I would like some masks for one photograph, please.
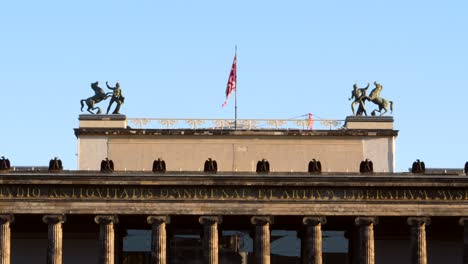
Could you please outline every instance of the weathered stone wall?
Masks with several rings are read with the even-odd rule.
[[[226,132],[220,131],[190,131],[178,130],[174,131],[144,130],[111,130],[102,129],[78,129],[76,132],[78,136],[79,170],[98,170],[100,161],[106,157],[114,161],[115,169],[121,171],[148,171],[152,169],[153,161],[159,158],[165,159],[168,171],[202,171],[205,160],[211,158],[217,161],[219,171],[232,172],[255,172],[257,162],[262,159],[267,159],[270,164],[270,170],[276,172],[306,172],[310,160],[315,158],[321,161],[323,172],[358,172],[360,162],[368,157],[374,164],[374,170],[378,172],[394,172],[394,141],[396,137],[396,131],[323,131],[317,132],[263,131],[259,132],[247,131]]]

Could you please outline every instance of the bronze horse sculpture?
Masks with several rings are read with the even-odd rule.
[[[101,114],[101,109],[94,105],[106,99],[113,93],[105,93],[103,89],[98,86],[99,82],[97,81],[93,83],[91,83],[91,88],[95,91],[95,95],[90,97],[86,99],[83,99],[80,101],[81,105],[81,111],[83,111],[84,103],[86,103],[87,107],[87,111],[91,113],[92,114]],[[92,112],[92,111],[97,109],[96,113]]]
[[[377,109],[376,109],[371,112],[371,115],[374,116],[376,115],[376,111],[380,113],[380,115],[387,113],[389,108],[392,114],[393,110],[393,102],[380,97],[380,93],[383,89],[382,85],[376,82],[374,82],[375,87],[371,92],[369,96],[364,99],[371,101],[379,107],[378,111]]]

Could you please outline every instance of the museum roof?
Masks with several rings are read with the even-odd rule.
[[[79,116],[80,126],[74,129],[76,136],[87,135],[110,135],[119,136],[123,135],[136,136],[163,136],[167,135],[174,136],[295,136],[293,137],[303,136],[398,136],[398,130],[393,130],[393,117],[389,116],[380,117],[380,116],[367,117],[357,116],[348,116],[346,120],[328,119],[241,119],[238,120],[226,119],[162,118],[128,118],[124,115],[91,115],[88,114]]]
[[[76,137],[83,135],[96,135],[119,136],[125,135],[134,136],[164,136],[168,135],[173,136],[292,136],[296,137],[301,136],[307,137],[312,136],[384,136],[398,136],[398,130],[374,129],[359,130],[357,129],[349,130],[345,129],[335,130],[315,130],[283,129],[259,129],[255,130],[213,129],[138,129],[129,127],[127,128],[76,128],[74,129]]]

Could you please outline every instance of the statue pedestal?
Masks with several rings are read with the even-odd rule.
[[[82,128],[127,128],[127,119],[125,115],[117,114],[108,115],[98,114],[94,115],[88,114],[84,114],[79,116],[79,127]]]
[[[393,130],[393,124],[394,120],[392,116],[347,116],[345,121],[345,125],[344,126],[348,129],[370,129],[374,130],[379,129],[389,130]]]

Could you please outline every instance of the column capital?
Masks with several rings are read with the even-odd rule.
[[[420,225],[418,226],[425,225],[429,225],[431,224],[431,220],[430,217],[408,217],[407,221],[408,225],[413,226]]]
[[[326,217],[322,216],[305,216],[302,221],[303,223],[303,225],[323,225],[327,223],[327,221]]]
[[[369,225],[374,224],[372,225],[377,225],[379,221],[378,217],[364,217],[360,216],[355,218],[355,225],[359,226],[364,225]]]
[[[112,223],[117,224],[118,222],[118,216],[116,215],[97,215],[94,220],[98,224],[108,224]]]
[[[170,216],[154,216],[152,215],[147,217],[147,223],[151,225],[154,224],[162,224],[160,223],[170,224],[171,220]]]
[[[199,219],[199,223],[204,225],[205,224],[212,224],[216,223],[217,224],[221,224],[222,222],[222,216],[200,216]]]
[[[272,216],[254,216],[252,217],[251,218],[251,223],[254,225],[260,225],[273,224],[274,222],[274,217]]]
[[[13,223],[15,220],[14,215],[12,214],[9,214],[5,215],[0,215],[0,224],[9,223]]]
[[[59,215],[44,215],[42,219],[45,224],[50,224],[65,223],[66,221],[66,216],[63,214]]]
[[[462,217],[461,219],[460,217],[458,224],[459,222],[459,225],[463,226],[467,226],[468,228],[468,217]]]

